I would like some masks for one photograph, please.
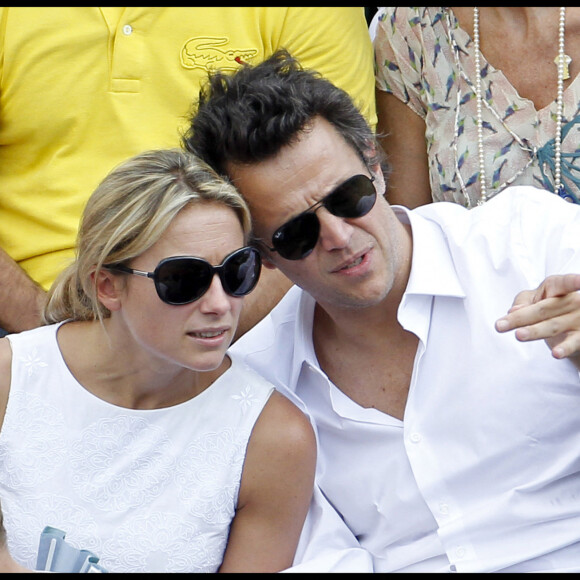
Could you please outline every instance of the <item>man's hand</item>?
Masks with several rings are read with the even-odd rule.
[[[495,325],[497,332],[505,332],[516,329],[515,335],[518,340],[524,342],[535,340],[544,339],[551,350],[553,356],[558,359],[569,358],[580,371],[580,292],[580,274],[568,274],[548,276],[536,290],[526,290],[518,293],[507,315],[497,320]]]

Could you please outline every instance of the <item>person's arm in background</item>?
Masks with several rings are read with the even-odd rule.
[[[417,9],[402,7],[384,7],[378,9],[371,22],[369,28],[374,48],[375,72],[376,76],[377,136],[380,144],[385,152],[390,171],[385,198],[392,204],[399,204],[412,208],[432,202],[432,197],[430,184],[425,120],[426,110],[420,89],[422,74],[420,66],[422,50],[422,45],[412,24]]]
[[[280,48],[286,48],[306,68],[315,70],[351,95],[373,128],[376,126],[376,116],[373,48],[363,7],[290,7],[264,9],[265,19],[264,30],[270,25],[268,41],[271,45],[272,52]],[[235,338],[239,338],[266,315],[278,302],[292,285],[278,269],[263,268],[260,280],[255,290],[246,297]],[[284,20],[280,21],[280,15],[285,12]]]
[[[8,333],[18,332],[39,326],[41,322],[41,314],[47,294],[42,287],[33,281],[21,267],[0,246],[0,337]],[[5,34],[4,30],[0,35],[0,59],[2,63],[0,67],[0,74],[4,75],[3,63],[5,58],[3,41]],[[0,8],[0,24],[4,29],[6,16],[4,8]]]
[[[239,321],[234,338],[234,341],[238,339],[268,314],[276,305],[286,293],[292,285],[289,279],[277,269],[262,268],[259,281],[254,290],[249,294],[244,297],[244,304],[240,316]]]
[[[378,140],[386,155],[391,170],[387,183],[386,198],[389,203],[404,205],[411,208],[430,203],[432,199],[428,167],[428,158],[425,137],[425,124],[422,118],[395,96],[377,88],[376,96],[378,120],[377,129]]]
[[[7,253],[0,248],[0,331],[17,332],[37,327],[41,324],[41,314],[46,297],[46,292],[27,275],[24,271]]]

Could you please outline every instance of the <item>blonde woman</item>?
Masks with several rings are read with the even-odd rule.
[[[0,496],[10,552],[18,564],[34,569],[39,537],[46,525],[64,530],[69,544],[92,551],[109,572],[275,572],[291,566],[312,493],[315,462],[315,439],[309,420],[275,388],[226,352],[236,329],[244,296],[253,289],[260,275],[260,256],[249,244],[250,213],[234,187],[193,156],[177,149],[145,152],[111,171],[89,199],[79,230],[76,259],[53,284],[44,315],[45,326],[0,339]]]

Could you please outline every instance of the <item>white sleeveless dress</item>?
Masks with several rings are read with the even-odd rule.
[[[64,362],[56,340],[57,324],[8,336],[13,352],[11,388],[0,440],[0,500],[11,554],[21,564],[34,569],[40,535],[46,525],[61,529],[72,546],[93,552],[109,572],[215,572],[222,562],[230,524],[235,513],[243,463],[251,431],[274,387],[233,356],[231,368],[199,396],[168,409],[134,410],[114,406],[92,395],[75,380]]]

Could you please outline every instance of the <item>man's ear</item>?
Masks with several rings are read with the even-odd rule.
[[[367,166],[375,179],[375,187],[379,195],[385,196],[386,192],[386,180],[380,160],[380,156],[377,155],[377,144],[373,143],[369,143],[366,152],[365,157],[367,160],[378,159],[378,161],[370,166],[367,161]]]
[[[375,178],[375,187],[379,195],[385,196],[386,192],[386,180],[382,168],[380,164],[377,164],[371,168],[372,173]]]
[[[121,277],[106,269],[102,268],[98,271],[98,275],[94,270],[91,274],[91,279],[95,285],[98,301],[110,311],[120,310],[121,306],[122,291],[124,287],[124,281]]]

